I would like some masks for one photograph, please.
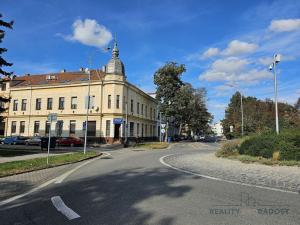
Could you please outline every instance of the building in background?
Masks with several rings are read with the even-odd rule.
[[[214,123],[211,127],[212,132],[217,136],[223,136],[223,127],[221,121]]]
[[[87,93],[89,83],[90,83],[90,103],[87,135],[89,140],[102,141],[111,143],[115,141],[121,141],[125,136],[126,107],[128,114],[128,123],[127,136],[130,138],[140,137],[146,139],[156,138],[158,136],[157,121],[157,101],[152,97],[127,81],[125,74],[125,68],[119,57],[119,51],[116,41],[112,53],[112,57],[106,66],[101,70],[96,69],[91,71],[91,80],[89,82],[88,75],[81,69],[76,72],[68,72],[63,70],[59,73],[36,75],[28,75],[15,78],[5,83],[0,92],[1,95],[9,96],[12,100],[7,104],[8,110],[3,114],[4,118],[2,125],[2,133],[7,136],[19,135],[24,136],[43,136],[49,133],[50,122],[46,120],[49,113],[57,113],[58,117],[56,122],[52,125],[53,135],[66,137],[69,136],[84,137],[84,123],[85,125],[88,98]]]

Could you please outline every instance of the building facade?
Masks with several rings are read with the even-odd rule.
[[[28,75],[14,78],[4,84],[1,90],[0,95],[10,96],[11,100],[7,107],[7,111],[3,114],[4,120],[2,126],[4,129],[3,133],[7,136],[19,135],[24,136],[43,136],[48,135],[51,125],[51,135],[65,137],[69,136],[84,137],[86,116],[88,109],[88,124],[87,135],[90,140],[106,142],[121,141],[126,135],[130,138],[135,138],[139,137],[147,139],[158,137],[157,110],[157,102],[155,99],[127,81],[125,74],[125,68],[119,57],[119,51],[116,42],[112,51],[112,57],[106,66],[101,70],[90,70],[90,81],[87,72],[80,70],[76,72],[70,72],[62,71],[59,73],[36,75]],[[57,121],[50,123],[47,116],[51,113],[57,113]],[[90,89],[90,99],[88,96],[88,89]],[[126,117],[128,121],[126,130]]]

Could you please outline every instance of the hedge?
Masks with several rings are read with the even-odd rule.
[[[279,151],[280,155],[280,160],[296,160],[300,161],[300,129],[290,129],[281,131],[279,135],[277,135],[274,133],[266,133],[258,135],[253,136],[243,142],[238,149],[239,153],[254,156],[261,156],[265,158],[272,158],[274,152]]]

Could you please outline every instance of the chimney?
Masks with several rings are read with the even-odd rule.
[[[65,73],[66,71],[66,69],[62,69],[61,72],[61,73]]]
[[[80,67],[79,71],[82,72],[84,72],[84,68],[82,67]]]

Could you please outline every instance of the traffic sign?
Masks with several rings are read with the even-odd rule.
[[[161,133],[164,134],[166,132],[165,129],[161,129]]]
[[[161,124],[161,127],[164,128],[166,127],[166,124]]]
[[[113,124],[122,124],[123,120],[123,118],[114,118],[113,120]]]
[[[48,121],[53,122],[57,121],[57,113],[52,113],[48,114]]]

